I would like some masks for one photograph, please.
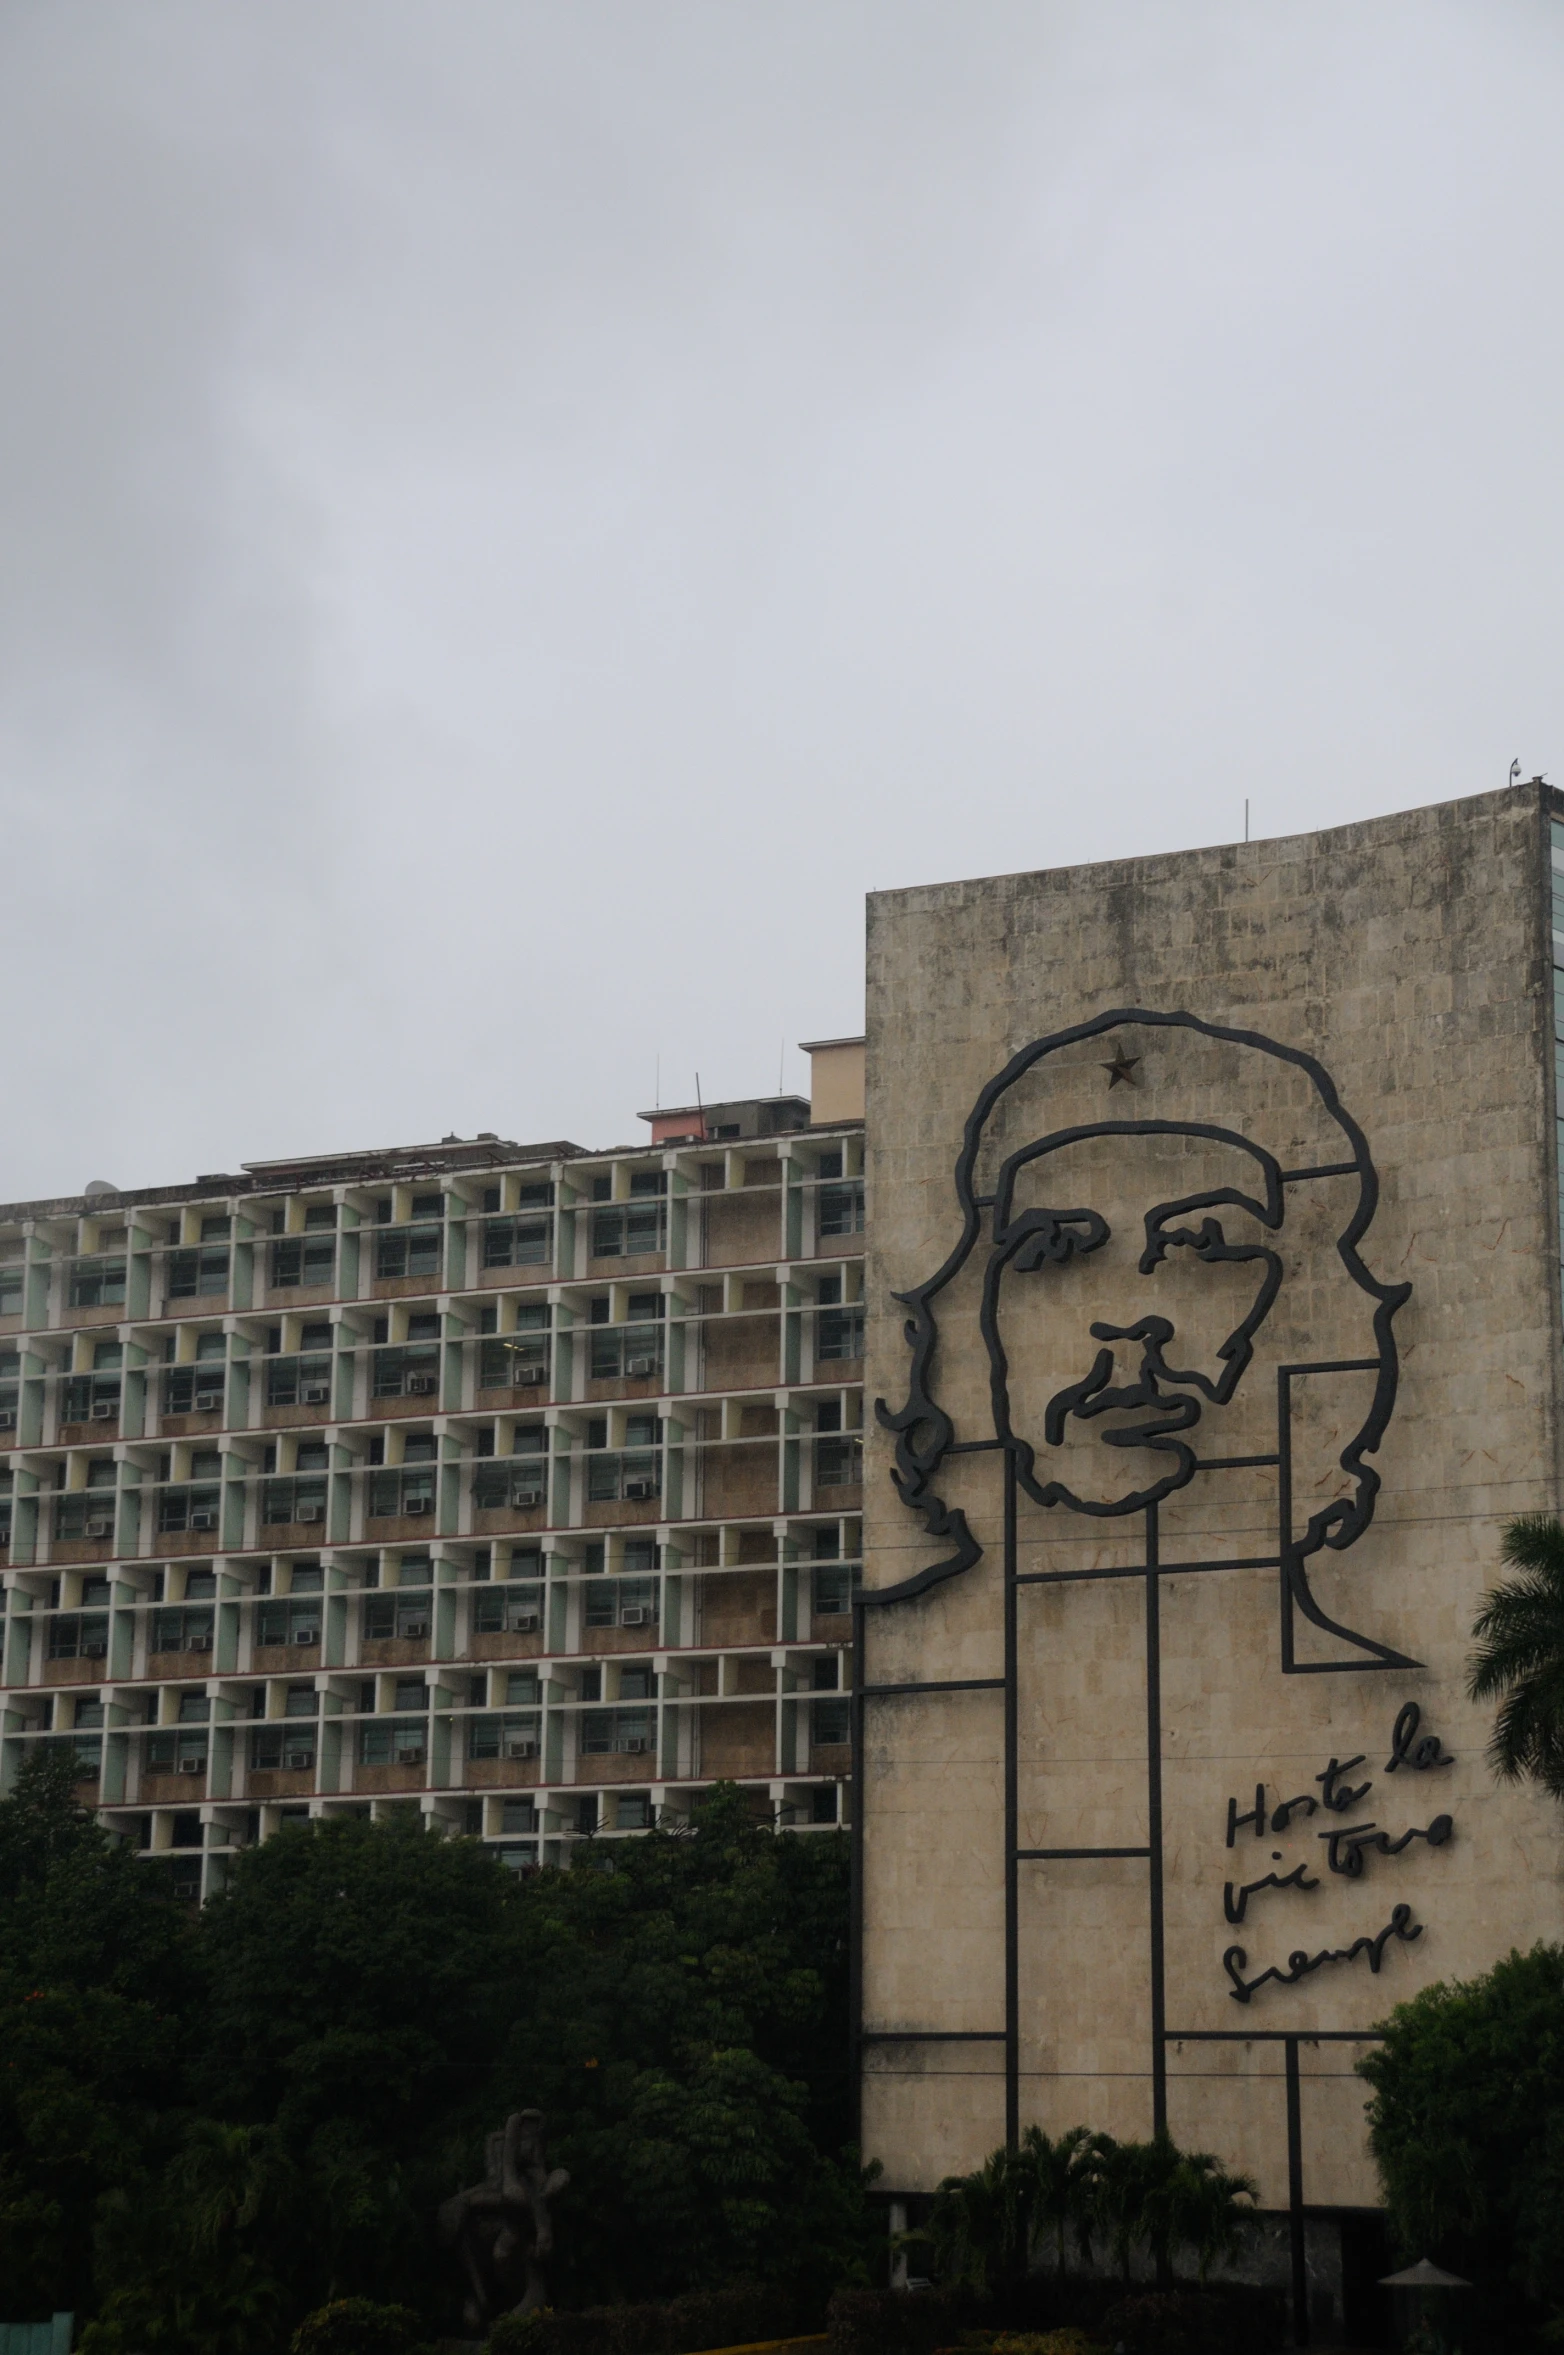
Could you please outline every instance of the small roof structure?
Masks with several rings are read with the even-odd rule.
[[[1381,2278],[1379,2286],[1413,2289],[1471,2288],[1471,2283],[1439,2268],[1424,2257],[1412,2266],[1390,2276]]]

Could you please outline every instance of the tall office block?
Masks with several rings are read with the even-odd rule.
[[[0,1208],[0,1543],[4,1565],[4,1764],[8,1777],[31,1746],[64,1745],[102,1819],[197,1896],[218,1885],[234,1852],[292,1818],[413,1810],[525,1867],[680,1814],[720,1778],[799,1829],[839,1823],[848,1758],[847,1643],[860,1548],[863,1205],[860,1044],[833,1041],[819,1051],[828,1116],[789,1096],[645,1115],[651,1141],[610,1151],[477,1140],[266,1163],[184,1184]]]

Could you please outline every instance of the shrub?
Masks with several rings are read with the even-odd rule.
[[[290,2355],[407,2355],[426,2335],[419,2317],[406,2307],[379,2303],[363,2297],[349,2297],[330,2302],[307,2315],[294,2332]]]
[[[1105,2355],[1105,2351],[1083,2331],[1073,2326],[1042,2332],[1002,2333],[992,2341],[988,2355]]]
[[[841,2289],[832,2298],[826,2313],[831,2355],[934,2355],[934,2350],[949,2344],[957,2333],[959,2313],[958,2302],[950,2292],[930,2290],[911,2293],[904,2291]]]
[[[1121,2298],[1104,2312],[1100,2325],[1101,2336],[1113,2348],[1123,2347],[1126,2355],[1268,2355],[1276,2343],[1266,2301],[1219,2292],[1150,2290]]]
[[[505,2315],[496,2321],[490,2337],[491,2355],[699,2355],[701,2351],[784,2337],[810,2327],[817,2319],[788,2292],[763,2284],[736,2284],[720,2289],[693,2292],[661,2303],[624,2304],[572,2312],[541,2309],[527,2315]]]

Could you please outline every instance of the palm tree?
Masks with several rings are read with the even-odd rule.
[[[926,2230],[934,2271],[948,2286],[985,2296],[994,2282],[1024,2269],[1029,2236],[1026,2208],[1027,2181],[1014,2153],[1001,2146],[976,2170],[965,2176],[949,2176],[942,2181]]]
[[[1564,1800],[1564,1526],[1553,1515],[1531,1514],[1513,1520],[1502,1530],[1501,1558],[1522,1575],[1489,1591],[1472,1629],[1477,1648],[1470,1658],[1468,1692],[1473,1701],[1502,1697],[1488,1751],[1495,1773],[1505,1781],[1532,1777],[1553,1797]]]
[[[1035,2124],[1025,2131],[1017,2161],[1026,2185],[1025,2203],[1032,2233],[1051,2222],[1056,2230],[1056,2270],[1062,2279],[1067,2273],[1067,2229],[1074,2224],[1083,2256],[1089,2264],[1095,2169],[1095,2140],[1086,2127],[1075,2127],[1053,2141]]]
[[[1160,2266],[1170,2261],[1172,2249],[1182,2247],[1194,2251],[1201,2285],[1205,2284],[1212,2262],[1236,2255],[1243,2237],[1256,2221],[1257,2186],[1249,2176],[1227,2173],[1214,2155],[1202,2152],[1178,2153],[1176,2165],[1157,2187],[1148,2206],[1148,2236]]]

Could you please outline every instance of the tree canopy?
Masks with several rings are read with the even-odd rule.
[[[660,2295],[743,2277],[829,2284],[856,2270],[864,2227],[862,2183],[846,2142],[846,1843],[838,1833],[792,1837],[755,1822],[739,1793],[718,1791],[689,1829],[583,1846],[573,1868],[519,1879],[474,1841],[355,1818],[291,1827],[238,1858],[228,1889],[195,1914],[75,1805],[68,1762],[30,1760],[0,1818],[0,2275],[16,2318],[66,2307],[97,2318],[88,2354],[253,2355],[329,2297],[403,2299],[437,2329],[455,2326],[459,2287],[434,2242],[439,2201],[481,2175],[484,2135],[518,2106],[546,2112],[551,2159],[571,2172],[556,2209],[556,2294],[568,2302]]]

